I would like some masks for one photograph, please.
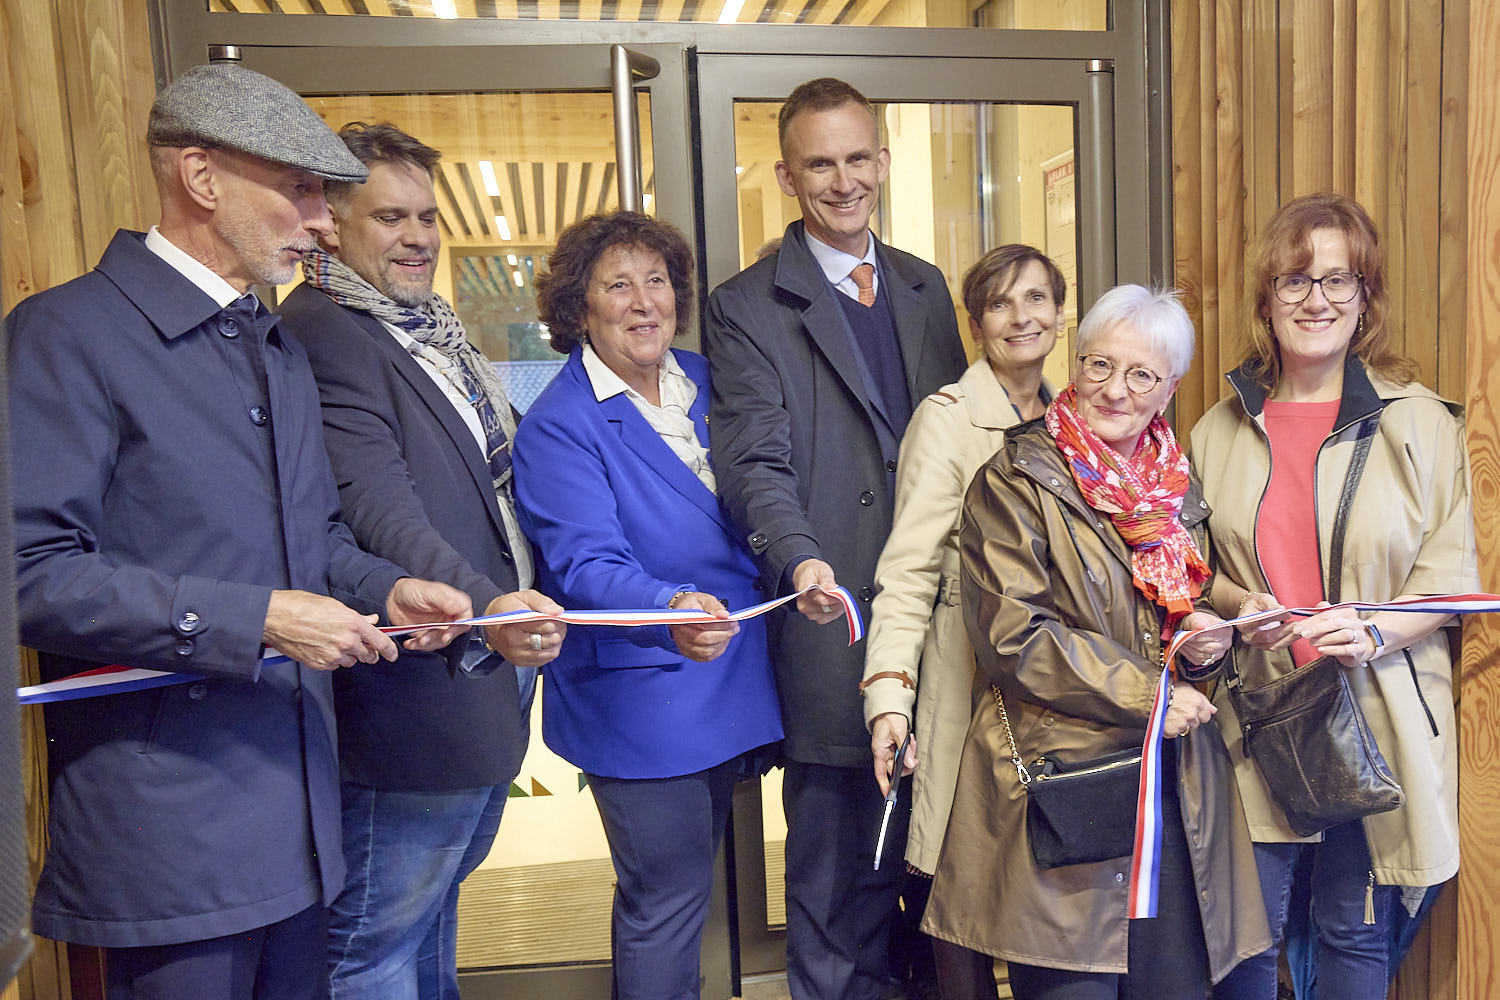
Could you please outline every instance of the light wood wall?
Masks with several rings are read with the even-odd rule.
[[[1483,583],[1491,591],[1500,586],[1500,528],[1486,515],[1500,505],[1500,345],[1500,263],[1492,234],[1500,230],[1500,193],[1494,176],[1499,162],[1500,11],[1495,4],[1458,0],[1173,0],[1171,11],[1175,272],[1201,333],[1199,358],[1177,394],[1179,426],[1187,427],[1228,391],[1221,374],[1236,365],[1244,349],[1244,255],[1249,240],[1282,203],[1302,194],[1330,190],[1352,195],[1368,209],[1383,234],[1395,343],[1421,366],[1421,380],[1448,398],[1467,401]],[[1484,998],[1500,995],[1496,962],[1500,857],[1493,818],[1500,803],[1496,653],[1500,625],[1487,618],[1468,627],[1460,674],[1460,790],[1463,861],[1457,887],[1448,887],[1397,979],[1392,995],[1403,998]]]
[[[1468,115],[1467,248],[1467,412],[1477,539],[1482,563],[1482,583],[1489,592],[1500,592],[1500,521],[1494,514],[1500,507],[1500,247],[1495,239],[1500,230],[1500,3],[1474,2],[1467,34],[1470,46]],[[1500,908],[1497,903],[1500,862],[1500,836],[1495,818],[1500,814],[1500,622],[1496,616],[1479,616],[1468,626],[1462,663],[1460,820],[1463,860],[1458,879],[1458,953],[1455,971],[1457,997],[1480,998],[1500,996]]]
[[[156,217],[157,203],[143,144],[146,115],[155,93],[145,0],[0,0],[0,312],[6,312],[27,295],[74,278],[92,266],[117,228],[148,226]],[[23,709],[23,768],[28,809],[28,844],[34,876],[39,871],[45,840],[46,759],[39,708]],[[65,946],[37,938],[36,951],[6,995],[39,1000],[67,1000],[72,994]],[[22,676],[30,669],[34,680],[34,662],[25,657]]]
[[[1450,398],[1462,398],[1465,294],[1465,132],[1468,78],[1467,28],[1469,0],[1173,0],[1171,36],[1176,281],[1188,294],[1190,310],[1203,333],[1199,359],[1177,393],[1179,426],[1188,427],[1227,391],[1221,375],[1236,364],[1244,349],[1244,253],[1249,240],[1280,205],[1302,194],[1332,190],[1353,196],[1368,209],[1383,236],[1395,345],[1420,363],[1422,381]]]

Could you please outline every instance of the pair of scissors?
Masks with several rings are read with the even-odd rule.
[[[911,739],[910,729],[901,743],[893,761],[889,793],[885,797],[882,819],[879,832],[874,859],[874,870],[879,871],[884,843],[890,819],[896,806],[899,784],[904,768],[904,762]]]

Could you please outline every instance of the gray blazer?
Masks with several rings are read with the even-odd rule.
[[[807,248],[801,221],[789,226],[780,251],[721,284],[709,297],[702,338],[712,371],[711,449],[722,501],[755,555],[768,588],[784,592],[801,556],[826,560],[868,618],[876,563],[891,525],[899,432],[888,434],[871,401],[872,391],[834,289]],[[868,766],[869,750],[858,687],[863,670],[863,647],[849,647],[842,626],[818,628],[789,608],[769,622],[771,651],[781,697],[788,758],[833,766]],[[890,298],[910,399],[918,400],[959,377],[966,364],[953,306],[941,273],[929,263],[877,242],[881,294]]]

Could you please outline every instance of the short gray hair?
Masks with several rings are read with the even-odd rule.
[[[1105,292],[1086,313],[1078,328],[1077,350],[1080,355],[1088,353],[1088,347],[1095,338],[1118,325],[1127,324],[1147,337],[1155,349],[1165,355],[1171,368],[1168,378],[1179,378],[1186,373],[1191,364],[1196,344],[1196,331],[1175,289],[1146,287],[1136,284],[1121,284]]]

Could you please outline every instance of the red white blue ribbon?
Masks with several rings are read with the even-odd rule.
[[[1162,739],[1172,680],[1170,670],[1164,669],[1158,681],[1148,724],[1142,757],[1129,895],[1129,917],[1156,917],[1158,909],[1158,892],[1162,842],[1161,775]]]
[[[1468,614],[1500,611],[1500,594],[1467,593],[1416,597],[1384,602],[1347,602],[1321,607],[1278,608],[1227,620],[1206,629],[1177,632],[1168,645],[1143,747],[1135,841],[1128,899],[1128,915],[1131,919],[1156,917],[1160,861],[1162,817],[1160,778],[1160,762],[1167,701],[1164,695],[1172,683],[1172,664],[1186,642],[1199,634],[1244,625],[1281,620],[1290,616],[1307,617],[1336,609],[1350,609],[1358,611],[1452,614]]]
[[[550,614],[527,610],[471,618],[460,621],[382,627],[381,632],[394,637],[430,629],[462,625],[479,627],[497,624],[521,624],[534,621],[552,621],[578,625],[628,627],[726,621],[700,609],[678,609],[573,611]],[[136,668],[123,665],[109,665],[76,674],[52,682],[17,688],[18,702],[23,705],[61,701],[148,689],[200,680],[203,675]],[[850,646],[864,637],[864,627],[853,598],[844,587],[822,592],[841,606],[847,621]],[[758,617],[818,588],[810,587],[803,591],[730,613],[727,621],[742,621]],[[262,660],[263,665],[289,661],[288,657],[268,648]]]

